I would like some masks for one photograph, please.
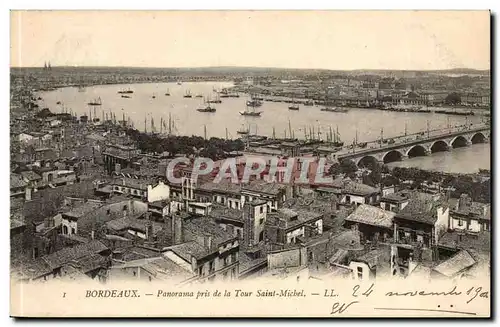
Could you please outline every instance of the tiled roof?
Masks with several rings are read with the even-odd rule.
[[[19,268],[12,271],[12,277],[15,279],[35,279],[52,273],[53,269],[41,258],[39,258],[26,263],[22,264]]]
[[[24,171],[20,173],[22,176],[24,178],[30,181],[39,180],[43,179],[42,178],[41,176],[32,171]]]
[[[11,173],[10,176],[10,188],[12,189],[19,188],[23,188],[27,186],[28,184],[23,180],[21,175]]]
[[[315,221],[321,218],[323,215],[320,213],[313,212],[309,210],[305,210],[301,209],[297,210],[293,210],[286,208],[280,208],[277,212],[269,213],[267,217],[273,217],[279,219],[280,222],[282,222],[281,225],[285,222],[283,228],[288,229],[293,228],[296,226],[309,222]]]
[[[379,267],[384,266],[389,263],[390,259],[390,253],[384,248],[379,248],[366,253],[361,256],[357,257],[355,261],[364,262],[368,265],[371,270],[375,267]]]
[[[184,229],[190,233],[194,236],[206,235],[210,235],[215,245],[221,244],[229,241],[235,239],[235,236],[229,233],[224,230],[216,223],[212,219],[205,217],[198,218],[190,219],[184,222]]]
[[[409,199],[411,195],[410,192],[406,191],[395,192],[397,193],[391,193],[384,196],[383,196],[381,200],[384,201],[384,200],[388,201],[401,202]]]
[[[470,254],[466,250],[462,250],[455,255],[449,259],[441,263],[437,266],[433,268],[433,270],[447,277],[452,277],[467,268],[473,266],[476,262]]]
[[[443,205],[441,201],[436,201],[432,195],[424,193],[418,192],[414,192],[407,205],[397,214],[396,213],[396,218],[401,218],[418,222],[434,225],[437,219],[437,208]]]
[[[118,265],[113,268],[120,268],[141,267],[146,270],[156,278],[161,279],[167,279],[176,278],[185,279],[196,276],[193,273],[184,269],[169,259],[164,257],[157,257],[151,258],[139,259],[127,262],[121,265]]]
[[[353,182],[351,181],[344,184],[343,191],[344,193],[348,194],[352,194],[365,196],[374,194],[379,192],[379,189],[361,183]]]
[[[190,263],[191,261],[191,256],[197,259],[203,258],[205,256],[210,252],[203,246],[195,241],[192,241],[172,246],[164,250],[171,250],[186,261]]]
[[[388,228],[393,228],[393,219],[396,213],[384,210],[378,207],[373,206],[364,204],[362,204],[356,208],[354,212],[344,220],[348,221],[376,226]]]
[[[238,258],[239,264],[239,273],[240,275],[248,270],[249,270],[254,267],[258,266],[267,262],[267,258],[263,258],[253,259],[251,258],[243,252],[240,251],[239,254],[239,260]]]
[[[153,184],[153,182],[140,179],[124,177],[120,178],[118,178],[113,181],[113,185],[120,186],[122,186],[145,191],[147,190],[147,186]]]
[[[261,193],[272,195],[278,195],[282,190],[286,188],[286,186],[281,184],[275,183],[269,183],[265,181],[261,180],[255,180],[243,186],[243,190],[252,192]]]
[[[199,186],[198,189],[204,191],[222,193],[224,193],[239,194],[241,190],[241,185],[239,184],[232,183],[230,179],[222,179],[219,183],[211,182],[205,183]]]
[[[240,210],[218,205],[214,205],[210,213],[210,216],[216,219],[223,218],[229,219],[232,220],[243,221],[243,212]]]
[[[491,248],[491,236],[490,232],[471,233],[455,232],[446,232],[439,240],[439,245],[455,249],[475,250],[481,253],[489,253]]]
[[[146,231],[146,226],[148,222],[152,224],[153,230],[153,236],[157,232],[163,228],[164,224],[153,221],[149,221],[145,219],[138,219],[126,217],[125,218],[115,219],[107,222],[106,225],[107,227],[116,231],[121,231],[127,229],[132,229],[144,232]]]
[[[103,206],[103,203],[97,202],[89,202],[91,201],[87,202],[72,208],[71,210],[63,213],[64,215],[76,218],[79,218],[83,216],[88,213],[92,212],[99,208]]]
[[[90,241],[92,242],[77,245],[73,247],[67,247],[59,251],[53,253],[42,258],[52,269],[56,269],[69,262],[80,259],[88,255],[97,254],[108,249],[104,244],[96,240]]]

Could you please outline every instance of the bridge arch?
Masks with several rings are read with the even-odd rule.
[[[428,152],[428,150],[422,145],[419,144],[412,147],[406,152],[406,156],[409,158],[411,158],[421,156],[426,156]]]
[[[446,141],[442,140],[438,140],[433,143],[432,144],[430,147],[430,152],[433,153],[446,151],[448,150],[450,146]]]
[[[398,150],[391,150],[383,155],[383,163],[385,164],[397,161],[402,161],[404,156],[405,155]]]
[[[481,143],[485,143],[487,138],[485,134],[481,132],[476,132],[478,133],[473,134],[470,139],[470,142],[473,144]]]
[[[367,155],[358,160],[357,163],[356,163],[359,168],[365,168],[363,167],[370,168],[375,164],[378,164],[379,161],[375,156]]]
[[[456,137],[451,140],[450,145],[453,147],[451,148],[456,148],[463,147],[468,145],[468,140],[463,136],[461,135]]]

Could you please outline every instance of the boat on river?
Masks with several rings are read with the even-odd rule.
[[[102,104],[102,102],[100,96],[98,99],[94,99],[94,100],[88,103],[88,105],[97,106],[103,105]]]
[[[135,92],[129,89],[126,90],[122,90],[118,91],[118,94],[131,94]]]
[[[347,113],[348,111],[349,110],[345,108],[329,107],[325,107],[320,109],[321,111],[332,112],[343,113]]]
[[[260,117],[262,113],[261,111],[255,111],[255,107],[253,106],[248,106],[248,104],[245,110],[246,111],[240,111],[239,113],[244,116]],[[252,109],[249,109],[250,108]]]

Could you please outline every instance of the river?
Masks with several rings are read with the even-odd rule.
[[[79,115],[91,112],[100,118],[113,112],[117,119],[122,119],[122,113],[133,122],[135,127],[142,131],[146,128],[151,131],[151,117],[158,132],[161,120],[168,121],[170,116],[174,127],[173,132],[179,135],[204,135],[206,130],[207,137],[225,137],[234,138],[238,137],[237,131],[244,127],[250,129],[252,133],[271,136],[274,130],[276,137],[290,136],[290,126],[294,137],[302,138],[314,128],[315,134],[320,133],[324,139],[331,129],[338,130],[342,140],[349,145],[357,135],[358,142],[370,141],[380,138],[381,133],[387,138],[403,134],[406,129],[409,134],[427,130],[428,123],[431,129],[445,128],[449,125],[464,124],[467,120],[471,123],[480,123],[482,118],[478,116],[469,117],[427,113],[408,113],[352,108],[346,113],[322,112],[318,106],[301,106],[299,111],[288,110],[288,103],[265,102],[258,110],[263,112],[261,117],[242,116],[238,112],[245,109],[245,103],[249,98],[243,94],[238,98],[222,98],[222,104],[215,104],[217,113],[202,113],[195,110],[202,104],[202,98],[195,98],[196,93],[215,99],[214,90],[232,86],[232,83],[210,82],[189,83],[185,82],[180,85],[173,83],[91,86],[81,91],[73,87],[63,88],[39,94],[43,98],[41,105],[55,112],[71,111]],[[467,173],[476,172],[479,168],[490,169],[490,144],[475,144],[469,147],[444,153],[436,153],[427,157],[418,157],[390,164],[396,166],[411,166],[442,171]],[[130,89],[134,91],[130,98],[124,98],[116,92],[124,89]],[[101,106],[90,107],[86,104],[100,97],[102,102]],[[190,92],[194,98],[183,98],[185,92]],[[168,89],[170,96],[165,95]]]

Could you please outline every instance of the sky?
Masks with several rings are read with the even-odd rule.
[[[53,66],[117,66],[140,67],[185,67],[238,66],[345,70],[363,69],[430,70],[460,68],[490,69],[490,15],[488,11],[11,11],[11,67],[26,67],[43,66],[44,62],[50,61]]]

